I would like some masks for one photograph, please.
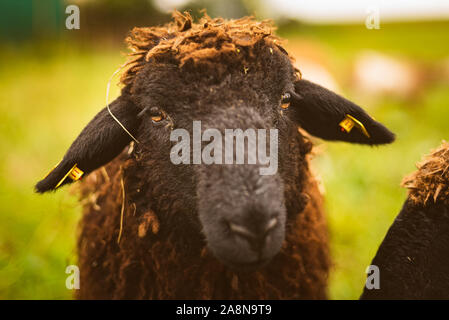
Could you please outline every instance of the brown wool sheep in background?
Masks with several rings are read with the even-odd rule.
[[[84,212],[80,227],[78,249],[81,283],[78,298],[114,298],[263,299],[325,299],[329,262],[327,228],[317,184],[309,169],[309,155],[312,148],[312,142],[298,130],[299,126],[313,135],[326,139],[373,145],[393,142],[394,135],[355,104],[322,87],[302,79],[277,37],[270,22],[258,22],[251,18],[234,20],[212,19],[206,15],[195,24],[189,15],[174,12],[174,22],[161,27],[135,28],[127,40],[133,52],[127,70],[122,74],[123,92],[111,105],[112,117],[106,107],[88,124],[69,149],[60,164],[35,186],[38,192],[46,192],[77,179],[82,170],[86,177],[81,185],[81,197],[84,202]],[[222,133],[227,129],[273,129],[278,135],[278,152],[274,154],[265,142],[266,148],[278,163],[278,171],[270,175],[261,175],[259,169],[267,166],[259,158],[255,164],[175,164],[170,161],[174,142],[170,139],[173,132],[180,128],[186,129],[192,137],[194,121],[201,121],[202,128]],[[190,148],[186,159],[192,159]]]
[[[443,143],[439,148],[435,150],[418,165],[418,170],[404,179],[403,184],[410,192],[401,211],[389,229],[371,264],[379,267],[379,289],[365,289],[360,299],[449,299],[449,143]]]

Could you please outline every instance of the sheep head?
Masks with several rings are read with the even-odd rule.
[[[73,181],[64,177],[75,166],[87,174],[112,160],[135,138],[139,143],[135,144],[132,155],[138,165],[134,168],[153,211],[160,214],[162,229],[165,221],[177,224],[172,228],[193,230],[202,237],[216,257],[227,265],[241,269],[256,267],[266,263],[280,250],[289,221],[304,209],[307,200],[302,195],[308,173],[306,156],[311,148],[311,142],[298,131],[298,125],[313,135],[328,140],[336,140],[373,145],[389,143],[394,140],[394,135],[357,105],[322,87],[301,78],[291,59],[272,32],[270,22],[257,22],[250,18],[235,20],[212,19],[205,15],[196,25],[188,15],[175,12],[175,22],[163,27],[134,29],[128,41],[133,51],[128,67],[122,76],[123,89],[121,96],[110,105],[113,114],[130,133],[126,133],[105,107],[85,128],[69,149],[60,164],[44,179],[36,185],[37,192],[46,192]],[[237,148],[227,149],[226,140],[227,130],[239,130],[248,133],[241,155]],[[267,174],[267,161],[251,151],[263,148],[274,166]],[[257,135],[257,140],[251,140],[250,130]],[[206,151],[207,142],[216,143]],[[245,159],[244,163],[236,163],[239,157]],[[183,142],[181,133],[185,133],[188,137]]]

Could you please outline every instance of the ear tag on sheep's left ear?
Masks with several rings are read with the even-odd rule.
[[[354,126],[358,128],[366,137],[370,138],[370,136],[364,125],[358,120],[352,116],[348,114],[346,114],[346,116],[339,124],[343,132],[347,132],[348,133],[352,130]]]
[[[67,173],[58,183],[55,187],[55,189],[59,187],[65,180],[68,177],[74,181],[76,181],[80,179],[83,176],[84,172],[76,166],[78,165],[76,163]]]
[[[75,165],[70,172],[69,177],[70,178],[74,181],[76,181],[80,179],[83,176],[84,172],[82,170],[78,168],[76,164]]]

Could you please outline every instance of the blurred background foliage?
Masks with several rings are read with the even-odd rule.
[[[1,0],[0,7],[0,152],[0,299],[68,299],[73,293],[65,288],[65,266],[76,263],[75,240],[80,208],[75,195],[67,188],[57,193],[40,196],[33,193],[33,186],[63,155],[65,150],[88,121],[104,106],[106,84],[110,76],[125,60],[123,39],[132,27],[160,24],[170,20],[169,9],[188,10],[195,16],[199,16],[199,9],[206,8],[210,16],[239,17],[253,13],[259,18],[275,18],[279,35],[287,39],[285,46],[294,57],[304,77],[313,80],[342,94],[364,106],[375,118],[384,123],[397,134],[397,142],[389,146],[373,148],[347,144],[318,141],[313,166],[321,180],[326,197],[333,263],[329,286],[330,299],[358,299],[364,285],[365,271],[391,223],[401,208],[407,192],[399,186],[402,177],[413,170],[417,161],[449,135],[449,20],[428,18],[384,22],[380,14],[380,29],[366,29],[364,19],[335,23],[303,19],[270,9],[269,0],[190,1],[176,0],[129,0],[65,1],[55,0]],[[81,30],[66,30],[65,25],[65,7],[69,4],[78,4],[81,14]],[[110,99],[119,94],[119,87],[114,86]]]

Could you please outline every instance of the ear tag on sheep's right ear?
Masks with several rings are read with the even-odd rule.
[[[340,128],[341,126],[342,131],[346,131],[348,133],[352,130],[354,126],[358,128],[366,137],[370,138],[370,136],[364,125],[358,120],[354,117],[346,113],[346,117],[339,123]]]
[[[76,166],[78,165],[76,163],[67,173],[58,183],[55,187],[55,189],[59,187],[65,180],[68,177],[74,181],[76,181],[80,179],[83,176],[84,172]]]

